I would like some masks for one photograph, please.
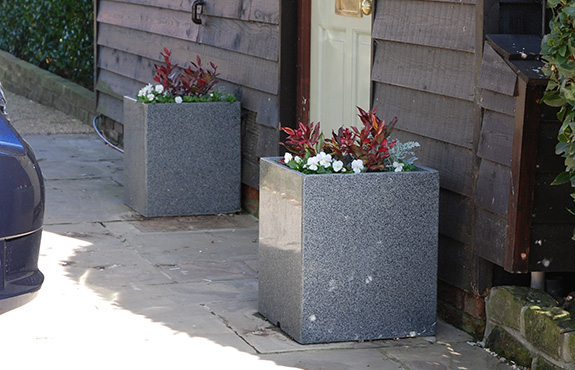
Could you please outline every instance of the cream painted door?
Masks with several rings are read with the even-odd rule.
[[[371,15],[351,16],[336,14],[336,8],[359,0],[312,0],[311,41],[310,72],[310,122],[321,122],[322,130],[327,136],[331,136],[331,131],[336,129],[343,125],[347,126],[359,124],[356,105],[366,110],[370,108],[371,62],[371,28],[372,24]]]

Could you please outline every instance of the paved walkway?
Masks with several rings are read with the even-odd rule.
[[[470,339],[466,334],[440,321],[435,337],[300,346],[257,315],[257,250],[258,222],[248,214],[176,218],[144,219],[122,203],[122,155],[107,147],[94,134],[29,135],[25,137],[34,147],[46,180],[47,206],[40,264],[47,278],[38,298],[26,305],[0,316],[1,366],[6,368],[103,369],[366,369],[398,370],[457,369],[477,370],[510,368],[482,349],[467,343]]]

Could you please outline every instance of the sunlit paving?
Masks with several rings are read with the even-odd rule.
[[[3,347],[10,350],[2,352],[2,366],[25,362],[27,368],[51,364],[60,364],[61,368],[108,368],[145,369],[172,366],[197,369],[210,368],[289,369],[232,347],[219,344],[212,340],[172,329],[161,322],[156,322],[147,317],[122,308],[117,302],[122,293],[112,290],[105,296],[98,295],[86,284],[90,274],[98,274],[98,269],[87,269],[79,280],[70,279],[66,270],[68,263],[76,254],[85,252],[92,244],[82,240],[45,231],[43,237],[40,267],[47,277],[39,296],[28,305],[0,316],[0,326],[2,330],[0,341]],[[206,310],[206,317],[212,316]]]

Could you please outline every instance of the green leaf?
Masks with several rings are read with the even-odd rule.
[[[571,176],[569,172],[562,172],[557,176],[551,184],[552,185],[561,185],[571,181]]]
[[[558,6],[561,1],[562,0],[547,0],[547,7],[550,8],[554,8]]]
[[[543,100],[546,104],[552,107],[560,107],[566,104],[567,100],[563,97],[558,93],[558,92],[555,91],[551,92],[547,92],[544,97]]]

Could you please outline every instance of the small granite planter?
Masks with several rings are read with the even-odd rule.
[[[278,163],[279,158],[263,158],[260,163],[259,280],[259,312],[297,341],[304,344],[433,335],[435,331],[436,314],[439,173],[423,166],[412,172],[311,175],[302,174]]]
[[[133,97],[124,97],[124,173],[125,203],[145,217],[196,215],[236,212],[240,210],[241,184],[241,131],[240,102],[163,104],[148,104],[138,103]]]

